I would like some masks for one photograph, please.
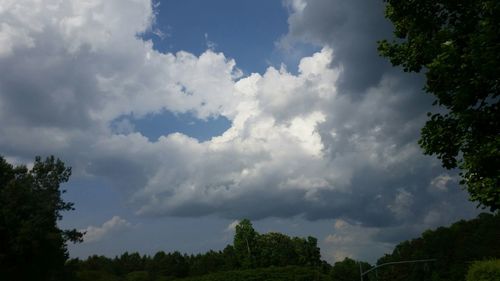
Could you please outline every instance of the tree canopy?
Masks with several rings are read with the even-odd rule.
[[[331,276],[333,280],[338,281],[347,281],[358,280],[360,277],[360,268],[365,271],[371,268],[371,265],[365,262],[360,262],[346,257],[344,260],[336,262],[332,268],[331,272]]]
[[[320,254],[316,239],[312,237],[302,238],[289,236],[276,232],[272,232],[261,234],[254,230],[249,220],[242,220],[237,229],[254,237],[249,252],[245,241],[240,248],[229,244],[223,251],[211,251],[194,255],[182,254],[178,252],[168,253],[161,251],[151,256],[134,253],[127,253],[111,258],[100,256],[91,256],[85,260],[73,259],[66,264],[76,273],[77,281],[112,280],[120,281],[131,280],[157,281],[176,280],[196,281],[229,280],[279,280],[283,281],[312,280],[327,280],[340,281],[360,280],[360,270],[366,271],[373,267],[369,264],[349,258],[335,262],[332,266],[320,259]],[[391,281],[396,280],[464,280],[468,265],[474,260],[495,259],[500,258],[500,246],[497,242],[500,232],[498,225],[500,221],[500,214],[495,215],[483,213],[473,220],[457,222],[450,226],[425,231],[420,237],[399,243],[391,254],[386,254],[378,260],[377,264],[422,259],[435,258],[436,262],[389,265],[374,270],[364,276],[363,280]],[[254,257],[252,265],[244,264],[250,254]]]
[[[461,220],[448,227],[441,227],[423,232],[420,237],[402,242],[396,246],[391,254],[386,254],[378,260],[377,264],[407,260],[436,259],[436,262],[412,264],[406,264],[383,267],[378,270],[378,280],[385,281],[449,280],[464,280],[471,261],[495,258],[500,258],[500,245],[498,241],[500,234],[500,214],[495,215],[483,213],[476,218],[468,221]]]
[[[303,266],[317,266],[321,265],[321,259],[320,250],[317,246],[317,239],[310,236],[306,238],[294,237],[290,237],[281,233],[273,232],[261,234],[254,230],[251,222],[247,219],[243,219],[235,228],[234,245],[234,251],[240,265],[244,268],[251,268],[273,266],[300,265]]]
[[[444,0],[414,0],[408,1],[386,0],[386,16],[394,25],[396,38],[391,41],[383,40],[379,42],[379,51],[395,65],[402,66],[405,72],[416,72],[425,71],[426,79],[425,91],[435,96],[434,105],[440,106],[442,110],[437,113],[429,113],[429,119],[422,129],[419,143],[426,154],[437,155],[446,169],[460,168],[461,184],[465,185],[470,195],[470,199],[478,202],[480,206],[489,207],[492,211],[500,209],[500,114],[499,110],[500,74],[500,2],[496,0],[468,0],[464,1]]]
[[[306,238],[292,237],[276,232],[261,234],[254,229],[250,220],[244,218],[235,228],[234,245],[228,245],[221,251],[215,251],[211,250],[205,253],[193,255],[182,254],[178,252],[168,253],[161,251],[151,256],[134,253],[125,253],[112,259],[102,256],[91,256],[85,260],[73,259],[68,262],[68,267],[75,272],[78,281],[97,280],[146,280],[150,281],[187,279],[185,280],[248,280],[251,275],[253,280],[327,280],[331,269],[330,265],[321,259],[320,252],[316,238],[310,236]]]
[[[65,166],[61,160],[49,157],[43,161],[38,156],[31,171],[25,166],[14,166],[6,162],[4,158],[0,156],[0,280],[63,280],[65,263],[68,257],[66,245],[68,241],[77,242],[81,240],[82,234],[75,230],[61,230],[57,225],[57,221],[62,218],[61,212],[73,209],[73,204],[64,201],[61,196],[60,184],[68,181],[71,174],[71,169]]]
[[[239,261],[244,268],[249,268],[255,266],[257,235],[257,233],[254,229],[251,222],[247,219],[243,219],[235,228],[234,245],[235,250]]]

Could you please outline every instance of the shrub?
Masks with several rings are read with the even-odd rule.
[[[500,258],[495,260],[483,261],[477,261],[472,264],[469,269],[467,274],[466,281],[500,281]]]

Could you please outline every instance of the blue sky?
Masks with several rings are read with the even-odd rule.
[[[270,64],[281,63],[279,59],[281,53],[275,49],[275,42],[287,32],[287,12],[280,1],[232,1],[228,0],[214,1],[202,1],[194,0],[180,1],[171,0],[158,2],[156,27],[166,36],[162,39],[158,36],[148,34],[153,41],[155,49],[165,52],[187,51],[198,55],[202,53],[209,47],[224,53],[228,57],[237,59],[239,68],[246,73],[263,72]]]
[[[154,49],[160,52],[172,52],[185,51],[198,55],[204,52],[209,48],[222,53],[227,57],[237,59],[237,67],[245,74],[264,72],[270,66],[279,66],[283,63],[290,63],[292,70],[298,62],[294,57],[288,56],[276,46],[281,36],[287,33],[287,10],[281,1],[254,1],[250,2],[225,0],[212,2],[208,1],[190,0],[186,1],[155,1],[156,20],[152,29],[141,36],[146,40],[152,40]],[[206,120],[200,120],[188,113],[180,114],[165,111],[158,114],[153,114],[137,119],[129,116],[130,120],[138,131],[152,140],[156,140],[159,136],[175,132],[179,132],[203,141],[221,134],[230,127],[230,121],[222,116],[213,117]],[[300,47],[307,50],[311,51],[319,49],[312,45]]]
[[[456,171],[443,170],[436,159],[422,154],[417,142],[427,112],[433,110],[431,97],[422,93],[423,77],[404,73],[378,56],[375,41],[391,36],[392,26],[383,17],[383,2],[364,0],[205,1],[197,0],[152,2],[148,0],[34,1],[7,1],[0,11],[0,152],[11,163],[30,164],[35,155],[55,155],[74,168],[64,199],[75,203],[76,210],[65,215],[60,225],[87,231],[84,243],[69,246],[71,257],[85,257],[91,254],[116,255],[128,250],[150,254],[160,250],[192,253],[221,249],[232,241],[234,223],[243,218],[250,218],[259,232],[278,231],[291,235],[317,237],[325,260],[331,262],[349,257],[373,262],[400,241],[414,237],[424,230],[475,216],[478,212],[459,186]]]

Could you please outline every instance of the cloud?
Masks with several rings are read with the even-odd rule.
[[[413,195],[410,193],[404,190],[398,190],[398,192],[395,197],[394,202],[388,205],[388,207],[396,216],[401,217],[407,217],[408,215],[409,210],[410,210],[414,200],[413,199]]]
[[[378,258],[380,254],[391,250],[393,246],[391,243],[377,241],[373,239],[373,236],[381,230],[373,227],[363,227],[359,225],[349,223],[341,219],[336,219],[333,232],[324,238],[325,248],[322,252],[326,255],[324,258],[332,262],[341,261],[347,257],[355,259],[362,257],[372,262]]]
[[[0,151],[10,158],[29,159],[34,155],[56,154],[74,167],[75,177],[104,178],[129,198],[131,207],[143,216],[197,216],[214,215],[230,219],[303,216],[308,219],[344,218],[365,227],[390,227],[439,223],[451,217],[441,213],[450,212],[457,216],[471,213],[462,193],[452,181],[449,189],[437,193],[429,187],[432,180],[444,173],[436,160],[422,155],[416,141],[431,103],[412,79],[404,78],[375,57],[372,41],[378,33],[370,33],[381,17],[370,12],[377,4],[361,5],[361,0],[335,6],[328,1],[291,1],[290,32],[282,40],[303,40],[322,45],[322,50],[301,59],[296,75],[283,66],[242,77],[235,60],[210,50],[196,56],[187,52],[161,53],[153,48],[152,42],[142,40],[139,35],[153,28],[154,14],[151,2],[146,0],[106,1],[40,1],[7,2],[8,9],[1,10],[3,40],[10,42],[0,57]],[[231,127],[221,135],[203,142],[179,133],[163,136],[151,142],[122,117],[157,114],[164,111],[192,114],[201,119],[222,115],[231,121]],[[323,23],[328,12],[332,17]],[[380,240],[393,240],[380,235]]]
[[[377,84],[383,77],[385,73],[393,71],[389,63],[378,55],[376,41],[392,36],[392,27],[389,21],[384,18],[384,1],[353,0],[348,2],[340,0],[317,0],[313,1],[303,0],[288,0],[284,2],[288,7],[290,14],[288,19],[289,33],[280,40],[280,45],[288,46],[298,42],[312,43],[321,46],[328,45],[336,51],[337,57],[333,64],[343,66],[343,72],[340,78],[338,86],[341,91],[353,95],[363,94],[369,87]]]
[[[439,191],[446,191],[448,188],[448,186],[450,183],[457,182],[457,181],[456,177],[453,177],[451,176],[447,173],[442,173],[444,174],[439,175],[431,180],[430,186],[435,189]]]
[[[111,219],[103,223],[102,226],[88,226],[86,229],[80,230],[85,233],[83,239],[85,243],[95,242],[99,241],[108,236],[112,234],[117,233],[133,226],[127,221],[123,219],[118,216],[113,216]]]
[[[240,222],[239,220],[234,220],[234,221],[230,223],[227,227],[225,231],[228,232],[234,232],[236,227]]]

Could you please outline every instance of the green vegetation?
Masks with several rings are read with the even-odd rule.
[[[236,257],[242,268],[250,268],[274,266],[299,265],[304,266],[317,266],[321,265],[320,250],[317,246],[317,239],[313,237],[308,237],[307,239],[296,237],[291,238],[283,234],[273,232],[265,234],[260,234],[255,231],[251,223],[248,219],[244,219],[235,227],[234,246]]]
[[[317,239],[313,237],[302,238],[289,236],[275,232],[260,234],[255,231],[250,220],[244,219],[235,227],[234,245],[228,245],[221,251],[210,251],[204,254],[188,255],[177,252],[167,253],[161,251],[152,256],[142,256],[138,253],[126,253],[112,259],[102,256],[92,256],[84,261],[76,259],[70,260],[67,264],[71,271],[75,272],[78,281],[97,280],[146,280],[150,281],[163,280],[311,280],[328,280],[331,265],[320,259],[320,250],[317,246]]]
[[[332,265],[320,260],[319,250],[313,237],[304,238],[290,237],[280,233],[260,234],[254,230],[249,220],[243,220],[236,228],[234,243],[245,242],[237,247],[229,245],[222,251],[210,251],[204,254],[188,255],[177,252],[169,253],[159,252],[152,256],[142,256],[137,253],[125,253],[113,259],[101,256],[93,256],[84,261],[75,259],[68,262],[68,267],[75,271],[80,281],[101,280],[145,280],[149,281],[166,280],[294,280],[327,280],[342,281],[359,280],[359,261],[347,258]],[[500,235],[500,215],[495,215],[483,213],[473,220],[457,222],[450,226],[426,231],[418,238],[403,242],[396,246],[392,254],[388,254],[378,260],[377,264],[392,262],[434,258],[436,262],[392,265],[382,267],[364,277],[364,280],[395,281],[413,281],[428,280],[439,281],[464,280],[471,262],[491,258],[500,258],[500,245],[497,240]],[[370,264],[361,262],[364,271],[372,268]]]
[[[359,263],[361,263],[361,267],[363,271],[365,271],[371,268],[370,264],[363,262],[356,261],[349,258],[345,258],[344,260],[339,262],[335,262],[334,266],[332,268],[330,273],[332,280],[339,281],[347,281],[358,280],[360,277],[360,267]]]
[[[71,172],[70,168],[65,167],[63,162],[50,157],[43,161],[38,156],[31,171],[24,166],[15,167],[6,162],[4,158],[0,156],[0,280],[62,280],[66,278],[65,263],[68,257],[66,246],[67,241],[77,242],[81,240],[82,234],[75,230],[60,230],[56,222],[62,218],[61,212],[73,209],[72,204],[62,201],[61,196],[60,184],[68,181]]]
[[[456,222],[449,227],[440,227],[435,230],[427,230],[418,238],[403,242],[397,245],[392,253],[384,256],[378,260],[377,264],[397,261],[435,258],[436,262],[417,264],[408,264],[384,267],[378,270],[379,281],[393,281],[434,280],[464,280],[469,266],[472,261],[500,257],[500,245],[499,241],[500,233],[500,215],[494,215],[483,213],[473,220]]]
[[[474,262],[469,269],[467,274],[466,281],[500,281],[500,260],[496,259],[498,260],[480,261]]]
[[[422,129],[419,143],[426,154],[435,155],[442,161],[443,167],[450,169],[459,168],[461,172],[461,184],[465,184],[472,200],[494,211],[500,209],[500,111],[499,107],[500,93],[500,2],[495,0],[456,1],[452,0],[430,0],[410,1],[386,0],[386,17],[394,23],[396,39],[391,42],[384,40],[379,42],[379,50],[382,55],[390,59],[393,65],[400,65],[408,72],[418,72],[424,69],[426,73],[425,91],[435,96],[435,104],[445,109],[433,114],[429,113],[430,118]]]
[[[214,273],[201,276],[182,279],[184,281],[258,281],[262,280],[271,281],[328,281],[332,279],[325,273],[316,268],[292,266],[288,266],[284,267],[272,267],[255,269],[251,269]]]

